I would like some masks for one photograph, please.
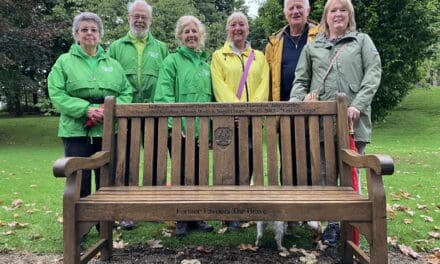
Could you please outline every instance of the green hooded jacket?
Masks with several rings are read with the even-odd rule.
[[[154,103],[199,102],[212,102],[213,97],[212,90],[210,68],[209,64],[207,62],[208,56],[206,52],[197,52],[184,46],[177,47],[176,53],[170,54],[163,62],[159,74],[156,91],[154,98]],[[198,122],[196,122],[196,131],[198,131]],[[172,124],[169,122],[170,128]]]
[[[352,32],[346,34],[334,44],[327,40],[324,34],[318,35],[313,42],[305,46],[300,57],[295,74],[296,76],[290,96],[292,101],[302,101],[307,93],[312,91],[316,92],[320,86],[329,66],[335,55],[345,43],[346,45],[344,49],[337,58],[324,82],[322,87],[319,91],[319,100],[335,100],[336,94],[340,92],[346,94],[348,99],[348,105],[356,108],[361,112],[360,117],[355,124],[355,141],[370,142],[372,129],[371,118],[371,104],[374,96],[380,84],[382,71],[380,56],[372,40],[367,34],[356,32]]]
[[[122,66],[128,79],[133,87],[133,103],[148,103],[153,101],[159,69],[162,62],[169,53],[166,44],[154,38],[150,31],[148,32],[146,45],[143,51],[141,64],[138,66],[138,53],[135,45],[130,38],[129,34],[113,42],[110,46],[108,52],[110,56],[118,61]],[[138,73],[141,73],[141,78],[138,78]]]
[[[83,136],[98,137],[102,137],[102,123],[95,125],[90,129],[86,129],[84,125],[87,118],[86,114],[89,107],[99,107],[99,104],[92,104],[86,99],[93,98],[103,98],[106,96],[115,96],[118,103],[130,103],[132,99],[132,88],[125,76],[121,65],[115,60],[109,57],[104,51],[101,46],[98,46],[98,50],[96,55],[98,63],[96,68],[91,68],[87,62],[88,56],[78,44],[73,44],[68,53],[62,54],[53,66],[48,77],[48,88],[50,98],[54,106],[61,115],[60,117],[58,135],[60,137],[78,137]]]

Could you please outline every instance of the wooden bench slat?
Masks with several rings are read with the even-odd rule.
[[[199,153],[196,153],[196,155],[199,155],[199,185],[208,185],[209,183],[209,137],[210,119],[206,117],[202,117],[200,120],[199,143]]]
[[[251,172],[249,167],[250,161],[249,144],[253,144],[248,140],[250,140],[249,135],[250,133],[249,128],[251,124],[249,122],[249,118],[245,117],[239,118],[238,127],[238,141],[234,140],[234,144],[239,144],[234,148],[239,150],[235,159],[238,159],[238,175],[235,175],[235,177],[238,177],[238,183],[241,185],[249,185],[250,181],[249,177]]]
[[[143,186],[149,186],[153,185],[153,174],[156,173],[156,164],[154,164],[154,158],[155,136],[155,122],[154,118],[146,118],[144,121],[144,156],[143,179]]]
[[[267,153],[267,168],[268,172],[267,172],[269,180],[268,181],[269,185],[277,185],[279,184],[278,153],[278,145],[276,127],[277,129],[277,117],[270,116],[266,118],[266,131],[267,135],[266,139]]]
[[[165,185],[166,183],[167,169],[167,153],[168,127],[168,118],[166,118],[162,117],[158,119],[157,146],[158,144],[157,159],[157,185]]]
[[[291,129],[291,122],[290,117],[280,116],[280,128],[281,146],[280,144],[281,151],[282,177],[283,181],[283,185],[289,186],[293,184],[292,158],[292,152]]]
[[[254,185],[264,185],[264,171],[263,148],[263,123],[261,117],[254,117],[251,119],[252,127],[252,146],[251,150],[253,153],[253,169],[252,176],[254,179]]]
[[[119,123],[117,141],[117,158],[116,167],[115,184],[118,185],[124,185],[125,181],[126,165],[126,158],[127,134],[128,120],[125,118],[121,118],[120,120],[119,118]]]
[[[311,177],[311,181],[312,185],[319,185],[323,184],[320,178],[321,174],[321,156],[320,154],[321,150],[320,146],[319,123],[319,116],[310,116],[308,120],[309,124],[309,139],[310,157]]]
[[[226,117],[219,117],[213,120],[213,132],[214,136],[213,145],[213,174],[218,176],[214,178],[214,185],[235,185],[235,157],[234,126],[234,117],[224,116]]]
[[[295,154],[296,164],[296,185],[302,186],[303,185],[307,185],[307,167],[308,169],[307,162],[307,148],[306,133],[305,116],[296,116],[294,119]]]
[[[186,119],[185,144],[185,158],[184,163],[185,161],[184,169],[185,167],[185,176],[184,185],[194,185],[196,181],[196,173],[195,175],[196,170],[195,163],[196,163],[195,156],[196,145],[195,139],[196,135],[195,128],[195,117],[190,117]]]
[[[337,184],[336,165],[336,157],[334,137],[334,125],[332,116],[323,116],[323,123],[324,129],[323,127],[324,137],[324,158],[326,162],[325,165],[325,172],[326,170],[325,177],[326,177],[325,181],[326,185],[334,186]]]
[[[130,172],[129,179],[129,185],[138,185],[139,183],[139,163],[140,159],[141,131],[141,119],[139,118],[132,118],[131,121],[131,126],[130,145],[130,149],[129,172]]]
[[[173,124],[172,130],[171,151],[171,185],[180,185],[181,183],[182,165],[181,167],[182,161],[182,155],[181,157],[182,149],[182,119],[178,117],[174,117],[172,122]]]

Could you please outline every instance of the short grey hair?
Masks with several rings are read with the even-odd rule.
[[[72,33],[73,35],[78,32],[80,25],[81,22],[86,21],[90,21],[95,22],[97,26],[99,31],[99,34],[101,38],[104,36],[104,29],[103,24],[101,19],[97,14],[90,12],[82,12],[74,17],[73,22],[72,29]]]
[[[152,6],[147,3],[146,1],[142,0],[135,0],[131,2],[130,2],[127,4],[128,14],[131,14],[133,10],[134,6],[138,5],[143,5],[147,10],[149,16],[152,17]]]
[[[304,7],[306,8],[310,8],[309,0],[305,0],[303,1],[304,3]],[[284,0],[284,10],[286,10],[287,6],[287,5],[290,0]]]
[[[349,15],[349,19],[346,31],[346,33],[356,31],[356,26],[354,8],[352,3],[351,0],[337,0],[338,1],[344,6],[348,9]],[[320,32],[324,31],[327,36],[329,36],[329,27],[327,23],[327,18],[330,7],[336,0],[332,0],[328,0],[325,5],[323,13],[320,24]]]
[[[194,23],[196,26],[199,32],[200,36],[198,42],[197,48],[201,50],[203,49],[205,45],[206,33],[205,27],[199,19],[194,16],[188,15],[187,16],[183,16],[179,18],[176,25],[175,34],[176,39],[178,40],[181,45],[182,43],[180,36],[182,34],[184,27],[192,23]]]
[[[242,12],[238,11],[233,13],[228,17],[226,25],[226,30],[229,30],[229,27],[233,19],[238,18],[243,20],[248,28],[249,28],[249,25],[247,16]]]

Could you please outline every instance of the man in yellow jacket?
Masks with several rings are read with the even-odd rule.
[[[284,14],[288,24],[280,30],[269,37],[265,50],[265,55],[270,67],[270,100],[275,101],[288,101],[290,98],[290,93],[295,76],[295,69],[300,55],[303,48],[307,43],[311,42],[318,32],[317,23],[308,19],[310,8],[309,0],[284,0]]]

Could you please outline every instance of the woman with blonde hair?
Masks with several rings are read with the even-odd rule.
[[[325,5],[323,14],[320,24],[322,31],[311,44],[307,45],[303,50],[295,72],[296,76],[291,93],[291,101],[335,100],[336,94],[342,92],[346,94],[348,99],[348,106],[347,113],[349,125],[353,125],[356,146],[360,154],[364,154],[365,147],[371,140],[372,125],[371,120],[371,103],[376,92],[380,85],[382,72],[380,56],[371,38],[366,33],[357,32],[353,5],[350,0],[328,0]],[[335,245],[339,237],[339,223],[330,222],[323,234],[322,239],[326,244]],[[325,166],[321,166],[321,173],[325,173]]]
[[[212,102],[212,97],[211,78],[209,64],[207,63],[208,55],[204,50],[205,38],[205,27],[195,16],[181,16],[177,22],[175,36],[180,45],[175,52],[166,57],[160,68],[154,100],[155,103],[199,102]],[[210,232],[214,229],[212,226],[203,221],[188,221],[186,222],[178,221],[175,230],[175,235],[180,236],[185,236],[189,229],[193,229],[206,232]],[[199,149],[196,143],[195,150],[195,171],[198,173]],[[185,161],[185,147],[181,148],[181,160]],[[176,184],[184,184],[184,174],[185,169],[182,169],[181,182]],[[198,135],[199,127],[199,123],[197,119],[196,124],[196,135]],[[171,140],[168,140],[168,147],[171,154]],[[185,136],[182,134],[182,145],[185,145]],[[195,176],[195,184],[198,185],[198,175]],[[185,128],[185,122],[181,125]],[[171,121],[168,126],[171,128]]]

